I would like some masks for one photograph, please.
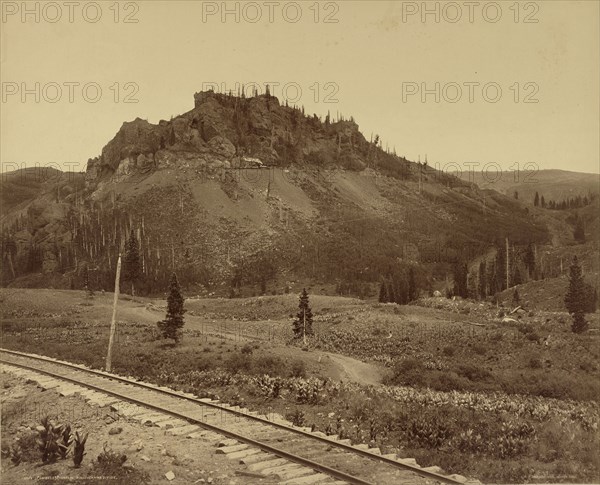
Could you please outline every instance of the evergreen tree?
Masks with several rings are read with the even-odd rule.
[[[131,285],[131,295],[135,297],[135,291],[134,284],[138,281],[141,274],[141,263],[139,249],[139,245],[133,229],[132,229],[126,245],[125,253],[123,257],[123,281],[129,281]]]
[[[498,286],[497,274],[496,269],[496,264],[494,260],[490,263],[489,267],[487,281],[488,279],[488,295],[495,295],[499,291]]]
[[[466,263],[459,262],[455,264],[454,271],[454,295],[464,298],[468,297],[467,279],[468,271]]]
[[[394,281],[392,278],[387,284],[387,302],[396,303],[397,303],[397,294]]]
[[[469,298],[473,299],[477,299],[479,294],[479,288],[476,276],[476,274],[470,273],[468,274],[467,283],[467,294]]]
[[[487,295],[487,277],[486,264],[485,260],[481,260],[479,267],[479,273],[478,284],[479,296],[481,299],[485,299]]]
[[[84,290],[86,294],[86,298],[89,299],[93,299],[94,297],[94,292],[93,290],[90,282],[89,267],[86,266],[84,274]]]
[[[381,303],[383,303],[387,301],[387,290],[385,281],[384,279],[381,283],[380,288],[378,301]]]
[[[537,191],[536,191],[534,199],[534,206],[537,207],[539,206],[539,195]]]
[[[535,267],[536,263],[535,258],[535,254],[532,243],[529,243],[524,256],[523,260],[531,278],[533,278],[535,271]]]
[[[393,280],[395,288],[395,300],[394,300],[397,304],[404,305],[408,303],[408,282],[406,281],[405,274]]]
[[[195,265],[190,252],[189,248],[186,248],[183,257],[183,261],[181,269],[181,283],[183,287],[189,289],[190,285],[194,284],[197,278]]]
[[[546,207],[546,202],[544,196],[541,196],[540,203],[541,207],[544,208]]]
[[[581,333],[587,329],[587,323],[585,320],[585,284],[583,280],[582,273],[577,257],[575,255],[572,265],[570,266],[569,285],[568,291],[565,297],[565,306],[573,318],[572,330],[576,333]]]
[[[506,287],[506,252],[502,245],[498,245],[497,250],[495,262],[496,291],[503,291]]]
[[[412,267],[409,269],[408,286],[408,303],[417,299],[417,293],[418,293],[416,284],[415,279],[414,269]]]
[[[157,325],[163,337],[173,339],[177,343],[180,341],[184,324],[184,318],[183,316],[185,312],[184,305],[184,299],[181,293],[179,283],[176,275],[174,272],[171,278],[169,295],[167,299],[167,309],[166,318],[163,320],[158,322]]]
[[[516,267],[514,273],[513,272],[512,286],[519,285],[523,283],[523,279],[519,267]]]
[[[583,221],[581,218],[577,218],[577,220],[575,224],[574,233],[574,238],[577,242],[584,243],[585,241],[585,233],[584,228]]]
[[[299,299],[299,310],[297,314],[296,319],[293,323],[293,329],[295,338],[302,338],[305,340],[306,336],[314,335],[312,327],[313,319],[312,312],[310,306],[308,293],[304,287]]]
[[[512,298],[512,302],[513,306],[518,306],[520,303],[520,296],[517,288],[515,288],[513,292]]]

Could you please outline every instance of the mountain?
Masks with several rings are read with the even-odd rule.
[[[546,201],[560,201],[572,198],[588,196],[600,193],[600,174],[583,173],[560,170],[539,170],[526,166],[530,170],[498,172],[485,175],[479,170],[472,173],[464,172],[460,174],[460,179],[472,181],[482,188],[490,188],[509,196],[513,196],[517,192],[520,200],[528,204],[533,205],[536,191],[541,198],[542,194]]]
[[[18,171],[5,176],[2,183],[3,282],[14,286],[81,286],[85,268],[91,270],[95,286],[111,289],[116,259],[132,229],[140,244],[144,277],[137,284],[145,293],[163,292],[171,271],[176,271],[190,292],[223,294],[283,291],[292,281],[336,285],[339,291],[370,295],[383,276],[414,267],[418,286],[427,290],[442,285],[456,260],[470,260],[487,252],[507,236],[514,246],[549,242],[549,233],[544,223],[533,219],[522,202],[382,150],[377,141],[367,141],[352,118],[335,120],[304,115],[303,109],[287,106],[268,94],[249,98],[201,91],[194,96],[194,109],[170,120],[153,124],[139,118],[124,124],[98,157],[89,160],[85,175],[49,178],[38,185],[14,183],[24,175]]]

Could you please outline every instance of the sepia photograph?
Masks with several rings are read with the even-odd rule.
[[[403,1],[399,0],[95,0],[0,0],[0,485],[395,485],[600,484],[600,0]]]

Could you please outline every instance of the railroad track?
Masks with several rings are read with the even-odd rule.
[[[263,415],[206,398],[199,398],[191,394],[137,381],[133,379],[42,356],[0,349],[0,361],[6,369],[38,382],[43,388],[54,388],[63,395],[79,394],[91,403],[102,407],[107,406],[124,417],[163,428],[172,435],[196,439],[211,440],[218,444],[216,451],[244,464],[250,472],[266,476],[277,476],[281,483],[293,484],[420,485],[444,483],[457,484],[474,483],[459,475],[446,475],[437,467],[421,468],[415,460],[398,458],[395,454],[382,455],[379,449],[370,448],[366,445],[352,445],[350,441],[312,431],[308,428],[294,426],[277,414]]]

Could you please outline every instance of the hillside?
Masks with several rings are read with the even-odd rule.
[[[520,200],[526,204],[533,205],[535,194],[543,195],[547,201],[552,200],[559,201],[580,196],[587,196],[600,193],[600,174],[584,173],[561,170],[533,170],[528,165],[524,166],[529,169],[518,172],[514,171],[508,171],[496,174],[492,171],[486,178],[481,172],[476,170],[473,174],[466,171],[460,174],[461,180],[472,181],[482,188],[492,189],[512,197],[517,192]]]
[[[543,222],[533,220],[520,202],[490,190],[486,195],[474,185],[389,153],[364,138],[354,120],[333,120],[305,115],[301,109],[281,105],[275,97],[264,95],[249,98],[205,92],[196,94],[194,109],[169,121],[152,124],[139,118],[124,124],[98,157],[88,161],[83,191],[53,199],[47,195],[57,188],[49,181],[21,196],[14,184],[3,184],[3,193],[9,203],[3,207],[3,283],[20,286],[81,287],[84,268],[91,268],[93,283],[99,288],[111,288],[119,250],[132,229],[140,242],[144,274],[140,287],[144,293],[162,292],[173,269],[191,291],[246,294],[281,291],[299,281],[337,285],[356,295],[373,294],[375,284],[389,271],[415,266],[420,288],[427,289],[446,279],[453,262],[486,253],[491,245],[507,237],[516,245],[547,242],[550,236]]]

